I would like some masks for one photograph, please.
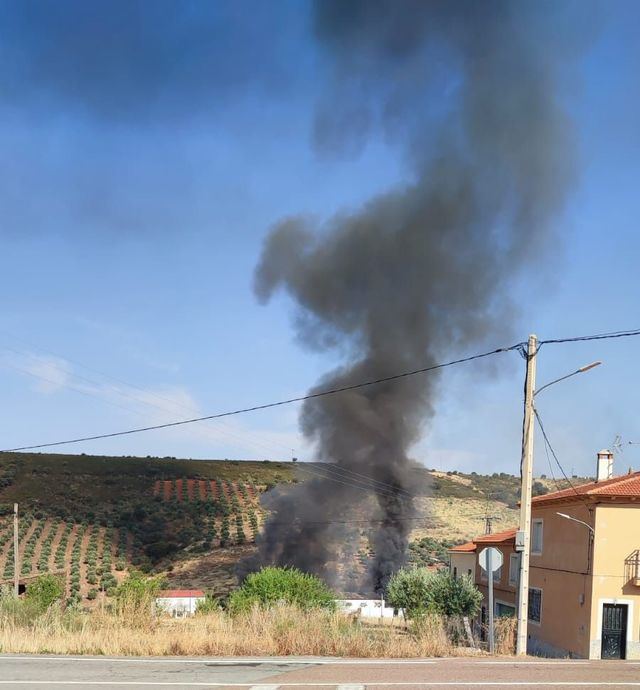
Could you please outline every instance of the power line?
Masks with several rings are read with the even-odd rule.
[[[329,473],[333,473],[349,482],[355,480],[354,488],[362,488],[360,484],[366,484],[368,488],[384,493],[402,494],[411,497],[409,492],[401,488],[385,482],[380,481],[345,467],[331,463],[315,466]],[[139,412],[104,398],[90,391],[76,387],[66,382],[59,382],[6,362],[6,366],[54,385],[59,385],[74,391],[103,400],[103,401],[139,415]],[[194,409],[188,407],[123,380],[114,378],[74,361],[76,365],[118,382],[128,388],[138,390],[147,397],[152,397],[170,403],[173,407],[181,408],[193,413]],[[161,406],[116,388],[110,389],[117,395],[129,398],[134,401],[167,412],[171,411],[166,407]],[[217,431],[242,442],[257,447],[263,446],[266,450],[266,446],[228,431],[220,426],[225,423],[217,419],[216,424]],[[70,372],[66,373],[99,389],[104,383]],[[40,348],[36,348],[69,362],[73,361],[62,355]],[[13,348],[7,347],[5,349],[20,355],[25,353]],[[273,447],[280,446],[284,448],[284,443],[270,443]]]
[[[264,522],[272,526],[291,526],[295,525],[299,526],[312,525],[345,524],[376,524],[387,523],[389,519],[363,519],[333,520],[303,521],[294,519],[284,522],[270,522],[268,518]],[[404,518],[394,518],[392,522],[428,521],[429,517],[406,517]]]
[[[332,471],[336,472],[338,476],[348,480],[371,484],[374,490],[378,488],[389,491],[395,494],[401,493],[411,497],[411,493],[403,488],[387,482],[383,482],[354,471],[350,469],[334,463],[317,463],[314,467],[324,470]]]
[[[554,450],[550,442],[539,414],[536,408],[534,406],[533,410],[543,436],[543,438],[565,479],[575,494],[585,505],[589,510],[590,507],[583,495],[578,492],[576,488],[567,475]]]
[[[639,336],[640,334],[640,329],[631,329],[633,330],[610,332],[584,336],[571,337],[567,338],[543,340],[539,341],[539,346],[546,344],[555,344],[572,342],[576,342],[596,340],[621,338]]]
[[[558,481],[555,476],[555,475],[549,454],[547,441],[545,439],[544,446],[545,452],[549,469],[551,474],[552,479],[556,487],[557,492],[558,491],[562,490]]]
[[[336,388],[278,401],[189,419],[137,428],[116,432],[81,437],[60,441],[22,446],[13,448],[0,450],[0,452],[13,452],[78,443],[88,441],[110,438],[185,425],[208,420],[217,419],[263,410],[359,389],[388,382],[402,379],[421,374],[488,357],[500,353],[512,351],[520,347],[523,343],[518,343],[512,346],[499,348],[486,352],[446,362],[364,382]]]
[[[357,488],[369,493],[373,493],[373,492],[391,497],[396,497],[402,494],[374,486],[366,485],[364,482],[360,483],[354,483],[355,480],[348,481],[344,478],[340,479],[323,473],[298,464],[298,468],[309,473],[313,476],[328,480],[353,488]],[[408,496],[409,496],[408,492],[403,492]]]
[[[129,393],[111,385],[109,391],[117,396],[131,399],[136,402],[174,415],[176,408],[186,410],[190,415],[197,411],[195,407],[185,405],[120,379],[105,374],[64,356],[43,348],[32,345],[37,349],[69,362],[126,386],[127,388],[139,391],[147,397],[155,398],[169,403],[173,409],[153,403],[146,399]],[[93,386],[93,390],[86,390],[65,382],[55,381],[38,374],[5,361],[3,365],[15,370],[53,385],[63,387],[86,396],[95,397],[103,402],[140,416],[144,416],[142,412],[125,406],[110,399],[105,395],[101,395],[96,391],[103,387],[105,383],[79,375],[73,372],[66,372],[69,376],[84,381]],[[242,437],[228,430],[228,424],[225,428],[224,422],[218,420],[214,428],[203,424],[203,428],[207,428],[226,435],[239,441],[243,444],[266,449],[269,453],[273,453],[276,446],[289,449],[283,443],[261,439],[262,443],[248,438],[250,432],[243,432]],[[15,348],[5,347],[6,350],[22,355],[25,354]],[[273,447],[268,449],[265,443]]]

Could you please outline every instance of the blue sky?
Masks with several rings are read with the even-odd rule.
[[[297,343],[292,325],[293,306],[283,295],[261,306],[252,292],[253,271],[269,228],[284,216],[302,213],[325,219],[340,211],[356,209],[371,196],[408,180],[411,172],[402,152],[382,131],[371,131],[363,148],[346,155],[327,155],[313,146],[313,120],[330,69],[313,38],[305,3],[5,3],[0,10],[0,145],[5,163],[0,179],[0,291],[3,307],[0,323],[1,447],[19,446],[161,422],[300,395],[340,361],[339,354],[310,352]],[[637,327],[640,284],[638,279],[640,136],[639,52],[635,33],[640,13],[636,3],[612,2],[563,96],[579,150],[580,182],[572,189],[566,214],[556,219],[559,242],[543,259],[532,263],[513,286],[513,339],[478,342],[478,350],[522,340],[532,331],[545,339]],[[592,473],[596,451],[620,435],[627,441],[639,440],[638,339],[543,347],[538,367],[541,384],[598,358],[604,366],[547,391],[538,408],[567,472]],[[441,376],[435,417],[411,455],[431,468],[517,472],[521,429],[522,361],[516,353],[499,356],[489,365],[466,365]],[[313,450],[298,434],[296,406],[205,424],[61,448],[69,452],[216,458],[312,458]],[[618,466],[640,468],[640,447],[628,446],[617,458]],[[536,452],[536,472],[550,474],[541,444]]]

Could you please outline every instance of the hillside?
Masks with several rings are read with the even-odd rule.
[[[108,595],[131,568],[164,573],[173,586],[203,587],[217,594],[225,594],[234,583],[234,564],[249,552],[265,516],[260,497],[278,485],[286,485],[314,477],[320,469],[312,464],[287,462],[214,460],[200,461],[178,459],[45,454],[1,454],[0,459],[0,582],[13,578],[12,503],[20,503],[20,575],[26,578],[44,572],[60,572],[66,579],[68,596],[88,604]],[[412,562],[434,566],[444,563],[447,547],[484,531],[484,515],[496,515],[498,529],[517,524],[518,479],[513,476],[445,473],[418,467],[413,469],[417,512],[410,553]],[[367,530],[362,529],[357,560],[352,566],[354,582],[369,557]],[[556,487],[545,478],[536,482],[536,492],[545,492]],[[367,517],[366,501],[361,516]]]

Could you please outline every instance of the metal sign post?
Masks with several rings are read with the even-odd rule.
[[[489,548],[487,556],[488,593],[489,613],[489,650],[490,654],[495,654],[494,622],[494,594],[493,590],[494,586],[493,578],[492,557],[492,549]]]
[[[494,620],[494,594],[493,590],[494,586],[493,577],[493,573],[499,569],[503,563],[503,557],[501,551],[493,547],[489,547],[482,550],[479,555],[479,563],[482,569],[486,571],[488,582],[488,624],[489,650],[492,655],[495,651]]]

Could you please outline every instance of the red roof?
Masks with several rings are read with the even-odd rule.
[[[183,589],[185,590],[177,589],[172,590],[162,590],[157,594],[158,598],[184,598],[205,597],[205,591],[195,589],[191,590]]]
[[[532,504],[536,506],[551,504],[555,502],[572,502],[591,497],[596,498],[606,497],[615,498],[640,498],[640,471],[606,480],[595,481],[547,494],[532,498]]]
[[[476,544],[472,541],[471,542],[467,542],[453,547],[449,549],[449,552],[475,552],[476,548]]]
[[[515,541],[515,536],[518,528],[511,528],[511,529],[489,534],[484,534],[474,539],[474,543],[504,543],[512,541]]]

